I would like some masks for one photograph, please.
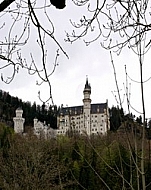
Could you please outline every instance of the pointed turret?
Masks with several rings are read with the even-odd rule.
[[[88,82],[88,78],[87,76],[86,81],[85,87],[83,93],[84,93],[84,97],[83,101],[87,100],[91,102],[90,96],[91,92],[91,87],[89,83]]]
[[[88,93],[90,96],[91,92],[91,87],[89,83],[88,82],[88,77],[86,77],[86,82],[85,86],[84,91],[83,90],[84,95]]]
[[[90,129],[91,131],[90,127],[91,129],[90,122],[90,118],[91,102],[90,96],[91,92],[91,87],[89,83],[88,82],[88,78],[86,78],[86,82],[85,87],[83,93],[84,93],[83,106],[84,122],[84,126],[86,131],[89,136],[90,134]]]

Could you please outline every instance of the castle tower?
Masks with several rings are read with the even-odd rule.
[[[22,118],[23,110],[21,108],[17,108],[16,111],[16,117],[13,118],[14,124],[14,129],[15,133],[23,133],[24,129],[24,124],[25,120],[26,119]]]
[[[91,109],[91,101],[90,97],[91,93],[91,87],[89,83],[88,82],[88,78],[86,78],[86,82],[85,87],[83,92],[84,96],[83,102],[83,106],[84,122],[84,127],[87,134],[90,135],[91,129],[90,120],[91,116],[90,118],[91,111],[90,113]]]

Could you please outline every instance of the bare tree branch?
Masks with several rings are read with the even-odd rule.
[[[12,3],[16,0],[3,0],[3,1],[0,5],[0,12],[4,11],[10,4],[11,6],[11,2]]]

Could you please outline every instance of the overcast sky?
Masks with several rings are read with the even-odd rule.
[[[52,87],[52,94],[54,102],[57,106],[64,105],[73,106],[82,105],[83,91],[86,80],[86,76],[88,76],[89,83],[91,84],[91,95],[92,103],[104,103],[108,98],[109,107],[117,106],[117,102],[114,95],[117,95],[116,91],[117,91],[115,83],[114,74],[109,51],[102,48],[99,41],[97,41],[88,46],[85,45],[82,39],[72,44],[70,44],[64,41],[65,35],[65,31],[72,31],[72,28],[69,19],[75,20],[76,21],[85,13],[86,9],[78,8],[74,6],[68,1],[65,10],[58,10],[53,7],[50,8],[52,21],[54,22],[56,30],[55,31],[55,35],[58,40],[64,49],[69,54],[69,59],[61,53],[58,61],[58,65],[54,73],[50,79]],[[38,98],[39,89],[44,100],[47,99],[48,92],[47,85],[36,86],[37,76],[29,76],[27,71],[20,71],[10,85],[7,85],[0,81],[0,85],[2,90],[9,92],[11,96],[16,96],[24,101],[38,102],[36,104],[41,104]],[[132,51],[127,48],[118,56],[113,53],[113,58],[116,70],[116,73],[122,99],[124,100],[123,106],[126,113],[127,111],[126,96],[124,99],[126,78],[125,73],[125,64],[127,67],[127,71],[129,76],[136,81],[140,81],[139,76],[139,64],[136,56]],[[129,80],[131,84],[130,91],[131,94],[130,99],[132,106],[137,110],[141,112],[141,101],[140,84]],[[146,114],[147,118],[151,118],[150,104],[151,106],[151,92],[150,88],[151,84],[151,80],[144,84],[145,90],[145,96]],[[149,51],[144,60],[144,80],[148,79],[151,75],[151,68]],[[35,57],[38,59],[37,47],[31,43],[24,50],[24,54],[28,56],[30,50],[35,53]],[[52,52],[50,59],[50,63],[52,64],[54,60],[54,56],[57,48],[52,41],[49,47],[48,51]],[[140,114],[131,109],[132,113],[138,116]],[[33,37],[32,41],[36,40],[33,33],[30,33]]]

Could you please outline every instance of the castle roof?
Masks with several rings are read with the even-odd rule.
[[[89,83],[88,82],[88,78],[86,78],[85,90],[86,89],[91,89],[91,87]]]
[[[75,106],[73,107],[62,107],[60,111],[60,114],[65,115],[70,115],[68,114],[73,115],[78,115],[83,114],[83,106]],[[100,103],[96,104],[91,104],[91,114],[102,113],[104,113],[104,109],[107,109],[107,103]]]

